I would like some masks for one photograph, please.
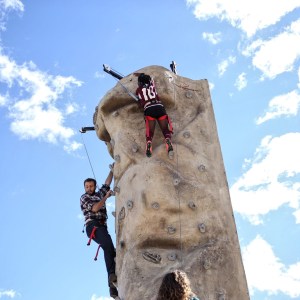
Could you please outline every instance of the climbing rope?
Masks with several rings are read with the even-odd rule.
[[[178,201],[178,210],[179,226],[179,230],[180,248],[180,252],[181,256],[180,259],[181,264],[181,268],[183,268],[183,251],[182,234],[182,230],[181,211],[181,202],[178,188],[176,188],[177,197]],[[172,81],[173,85],[173,97],[175,107],[176,105],[176,94],[175,85],[177,86],[176,82],[175,84],[175,79],[172,75],[168,78]],[[177,176],[179,173],[178,152],[177,149],[177,143],[175,144],[176,162],[176,168]],[[176,108],[173,120],[174,126],[177,126],[176,119],[177,121],[176,114]],[[175,128],[174,128],[174,132],[176,132]]]
[[[95,180],[97,181],[96,178],[92,164],[90,158],[85,142],[83,136],[83,132],[81,132],[81,137],[85,150],[90,166]],[[98,184],[97,187],[98,189]]]

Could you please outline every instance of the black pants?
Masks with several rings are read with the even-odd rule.
[[[116,255],[115,249],[110,235],[108,232],[107,227],[106,225],[101,225],[96,221],[92,221],[87,224],[86,228],[86,232],[89,238],[91,234],[94,227],[95,225],[97,228],[95,232],[95,238],[93,239],[96,243],[100,244],[104,252],[104,257],[108,276],[113,273],[115,273],[115,261],[114,259]]]

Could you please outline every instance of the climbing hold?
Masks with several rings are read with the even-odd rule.
[[[184,138],[189,138],[190,136],[190,132],[186,131],[183,133]]]
[[[176,232],[176,228],[172,226],[168,226],[167,229],[168,233],[170,234],[174,234]]]
[[[205,165],[201,164],[198,168],[198,170],[202,172],[206,170],[206,169]]]
[[[136,144],[135,144],[132,146],[132,150],[135,154],[138,150],[138,145]]]
[[[197,206],[196,205],[193,201],[190,201],[188,204],[189,208],[192,208],[190,209],[195,210]]]
[[[151,253],[147,251],[145,251],[142,255],[144,259],[148,261],[154,263],[158,263],[156,264],[160,263],[161,259],[161,256],[158,254]]]
[[[151,205],[152,208],[156,210],[158,210],[160,207],[159,203],[155,202],[154,201]]]
[[[180,183],[180,179],[178,178],[174,178],[173,181],[174,186],[176,186]]]
[[[122,239],[120,242],[120,248],[124,248],[125,247],[125,243]]]
[[[114,147],[115,143],[114,139],[111,139],[110,142],[111,146]]]
[[[198,227],[201,233],[205,233],[206,229],[206,225],[204,223],[200,223],[199,225],[198,223]]]
[[[120,188],[117,186],[115,186],[113,190],[115,192],[119,193],[120,192]]]
[[[167,256],[168,260],[173,261],[175,261],[177,257],[178,256],[174,253],[172,253]]]
[[[226,300],[226,291],[224,289],[220,289],[217,293],[217,299],[220,300]]]
[[[114,211],[112,211],[112,214],[115,218],[116,216],[116,212]]]
[[[191,91],[187,91],[185,94],[186,97],[188,98],[192,98],[193,94]]]
[[[210,260],[206,259],[203,264],[203,267],[207,270],[211,267],[211,263]]]
[[[127,203],[127,207],[129,210],[133,208],[133,201],[132,200],[128,200]]]
[[[116,162],[120,162],[120,155],[116,155],[115,154],[114,159]]]
[[[125,218],[125,209],[123,206],[119,213],[118,217],[118,221],[119,221]]]
[[[112,117],[116,117],[120,114],[119,113],[118,111],[114,111],[112,115],[114,116]]]

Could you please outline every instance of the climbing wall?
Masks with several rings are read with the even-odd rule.
[[[203,300],[221,299],[242,300],[249,299],[247,286],[225,172],[207,80],[193,80],[179,76],[160,66],[150,66],[137,71],[147,73],[154,78],[157,90],[173,123],[174,133],[172,138],[175,152],[172,160],[167,155],[163,137],[157,125],[153,145],[153,154],[151,158],[145,157],[145,127],[142,110],[119,83],[102,98],[94,114],[94,124],[98,137],[106,143],[109,152],[115,161],[114,176],[114,189],[116,193],[116,236],[118,288],[121,300],[156,299],[158,289],[164,274],[171,270],[178,269],[184,270],[190,278],[193,291]],[[121,83],[134,93],[137,86],[137,78],[133,73],[121,79]]]

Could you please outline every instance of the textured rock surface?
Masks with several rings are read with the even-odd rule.
[[[147,73],[154,77],[158,93],[172,119],[174,130],[173,141],[175,152],[173,160],[168,159],[162,135],[157,125],[153,145],[153,155],[150,159],[145,156],[145,127],[142,112],[135,101],[129,96],[119,83],[105,95],[95,112],[94,121],[98,137],[106,143],[111,156],[115,159],[116,225],[117,270],[120,298],[124,300],[155,299],[163,275],[170,270],[177,268],[185,270],[191,281],[193,290],[202,300],[221,299],[241,300],[249,299],[248,292],[226,177],[207,80],[192,80],[176,75],[163,67],[152,66],[136,71]],[[137,84],[137,77],[131,74],[120,81],[134,94]]]

